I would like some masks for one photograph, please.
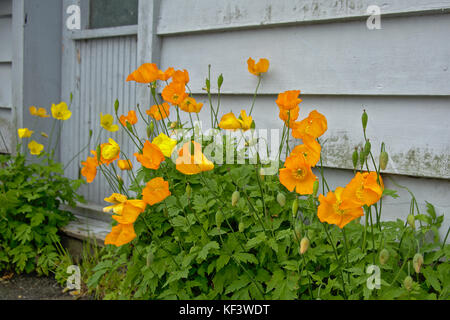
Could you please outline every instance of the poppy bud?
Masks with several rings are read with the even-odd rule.
[[[127,121],[126,120],[126,125],[127,129],[131,132],[133,132],[133,129],[131,124]]]
[[[364,153],[366,157],[368,156],[371,150],[371,144],[369,140],[367,140],[364,147]]]
[[[297,240],[301,239],[301,229],[299,225],[296,225],[294,228],[294,240],[299,241]]]
[[[381,152],[379,160],[380,169],[383,170],[385,170],[386,169],[389,158],[387,153],[388,152],[385,151]]]
[[[240,194],[239,191],[236,190],[232,195],[232,206],[234,207],[236,205],[240,198]]]
[[[365,110],[364,111],[362,117],[362,122],[363,130],[365,131],[367,126],[368,120],[368,116]]]
[[[411,276],[407,276],[404,280],[403,284],[406,289],[406,290],[410,291],[412,290],[413,280]]]
[[[217,211],[219,212],[216,212],[215,218],[217,227],[220,229],[220,227],[223,221],[224,221],[224,217],[222,212],[221,211]]]
[[[386,264],[389,258],[389,252],[388,250],[384,248],[385,249],[381,250],[379,257],[380,264],[382,265]]]
[[[319,185],[319,181],[317,180],[316,179],[313,185],[313,196],[316,197],[318,191]]]
[[[210,80],[208,79],[207,78],[205,82],[206,86],[206,91],[209,92],[210,92]]]
[[[223,83],[223,76],[221,73],[220,76],[218,78],[218,88],[220,89]]]
[[[238,229],[239,227],[239,232],[242,232],[240,233],[244,232],[245,228],[245,226],[243,222],[241,221],[239,224]]]
[[[286,202],[286,198],[283,193],[278,193],[277,197],[277,201],[280,206],[283,207],[284,207],[284,206]]]
[[[361,150],[360,155],[359,153],[359,158],[361,167],[364,166],[365,161],[366,159],[366,155],[364,151],[365,150]]]
[[[149,125],[147,127],[147,136],[149,139],[152,135],[154,131],[154,124],[152,120]]]
[[[146,262],[147,267],[151,265],[152,264],[154,260],[154,256],[153,252],[150,251],[147,255]]]
[[[96,149],[97,160],[99,164],[101,160],[101,145],[98,145]]]
[[[73,94],[71,91],[70,96],[70,100],[69,98],[70,105],[72,103],[73,99]]]
[[[424,261],[423,257],[420,253],[416,253],[414,257],[413,258],[413,266],[415,270],[416,273],[420,273],[420,270],[422,265]]]
[[[308,238],[306,237],[302,238],[302,239],[300,243],[300,251],[299,251],[302,256],[307,250],[308,250],[310,242]]]
[[[410,228],[415,229],[415,218],[413,214],[409,214],[407,218],[407,223],[412,227]]]
[[[174,121],[170,123],[170,128],[173,129],[177,127],[177,123],[178,122]]]
[[[93,133],[93,132],[90,128],[89,133],[89,137],[92,137]]]
[[[355,149],[355,150],[352,155],[352,158],[353,166],[356,170],[358,163],[358,152],[356,148]]]
[[[117,113],[119,108],[119,102],[116,98],[114,105],[115,112]]]
[[[293,201],[292,208],[292,214],[294,218],[296,216],[298,211],[298,207],[299,203],[298,202],[298,198],[297,198]]]
[[[191,198],[192,191],[192,187],[191,189],[190,184],[187,184],[186,189],[186,194],[188,198]]]

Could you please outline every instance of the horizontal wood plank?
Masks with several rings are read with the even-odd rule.
[[[162,51],[162,68],[170,66],[188,69],[192,75],[190,85],[194,93],[202,93],[208,64],[212,65],[213,76],[217,77],[221,72],[225,78],[223,93],[250,94],[254,92],[257,79],[247,71],[247,60],[250,56],[257,60],[261,57],[270,59],[270,68],[259,91],[264,94],[277,94],[286,90],[299,89],[306,94],[355,95],[409,95],[450,96],[450,59],[449,38],[450,22],[449,15],[436,15],[434,16],[408,17],[383,19],[382,30],[368,30],[364,23],[356,21],[351,22],[274,28],[261,30],[248,30],[209,34],[176,36],[163,38]]]
[[[175,0],[163,0],[161,4],[161,11],[158,31],[158,35],[170,35],[182,33],[187,33],[252,28],[259,28],[263,26],[274,26],[294,24],[315,23],[340,20],[359,19],[367,19],[368,15],[367,10],[368,6],[377,5],[381,10],[381,14],[386,17],[393,16],[418,14],[422,15],[440,12],[448,12],[450,8],[450,0],[397,0],[393,1],[375,0],[339,0],[335,1],[325,0],[260,0],[256,1],[248,0],[187,0],[183,1]]]

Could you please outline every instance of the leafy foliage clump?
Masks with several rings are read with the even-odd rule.
[[[55,162],[50,154],[42,153],[35,162],[29,162],[20,150],[19,144],[16,155],[0,155],[0,271],[13,271],[18,273],[35,271],[39,274],[47,275],[49,271],[53,270],[59,259],[59,239],[58,230],[69,223],[74,216],[69,212],[59,208],[62,203],[75,207],[76,201],[84,201],[76,192],[81,184],[82,180],[71,180],[63,176],[64,172],[61,163]]]

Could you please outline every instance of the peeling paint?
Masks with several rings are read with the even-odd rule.
[[[405,152],[393,152],[389,150],[389,161],[388,166],[385,172],[399,174],[403,174],[422,177],[430,177],[446,179],[450,179],[450,151],[439,154],[437,154],[432,150],[424,148],[412,148]],[[353,169],[352,157],[355,147],[359,149],[363,147],[363,142],[356,144],[350,140],[346,134],[337,132],[336,134],[327,138],[324,144],[322,155],[324,165],[333,167]],[[375,154],[375,161],[378,161],[378,154]]]

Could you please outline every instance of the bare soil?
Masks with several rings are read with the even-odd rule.
[[[11,279],[7,276],[0,277],[0,300],[74,300],[79,299],[88,301],[89,297],[75,297],[67,292],[63,293],[63,289],[56,281],[56,280],[50,277],[39,277],[35,274],[31,274],[27,275],[13,275]]]

